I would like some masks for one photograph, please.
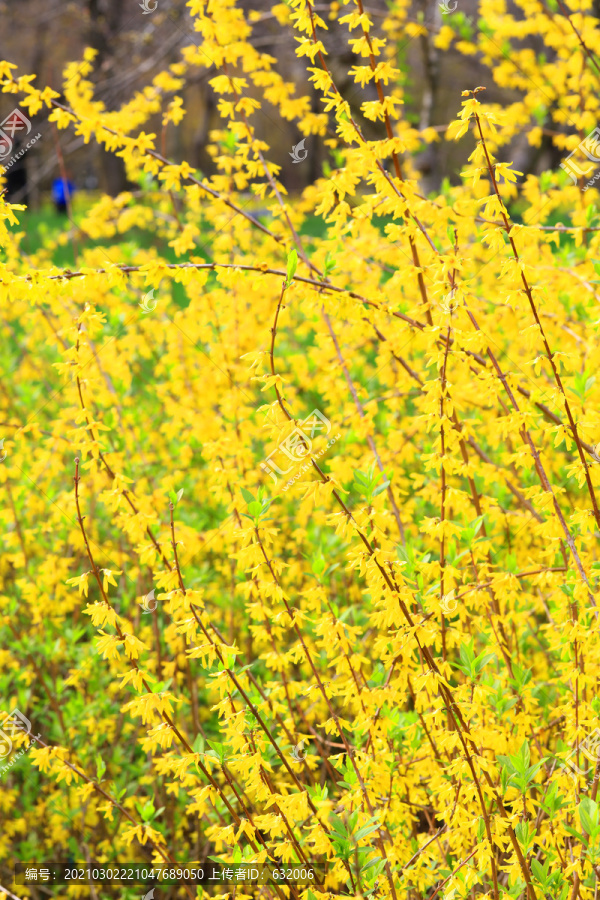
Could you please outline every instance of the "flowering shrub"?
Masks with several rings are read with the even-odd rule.
[[[456,13],[434,36],[438,47],[480,57],[497,83],[520,96],[505,109],[486,102],[483,87],[465,89],[460,115],[446,130],[420,132],[403,117],[403,88],[394,60],[399,36],[419,37],[427,27],[397,1],[377,33],[361,0],[327,23],[309,0],[272,7],[281,29],[293,29],[321,108],[281,79],[271,57],[250,46],[254,17],[228,1],[192,3],[198,41],[121,110],[109,112],[93,99],[91,51],[64,72],[63,96],[2,63],[1,90],[32,119],[47,108],[51,122],[122,157],[138,190],[97,201],[34,252],[25,252],[24,207],[2,204],[2,506],[0,702],[4,717],[16,708],[31,724],[32,739],[18,729],[4,745],[0,870],[6,886],[15,862],[148,860],[158,865],[217,859],[309,863],[325,873],[324,886],[237,887],[237,893],[313,899],[316,892],[394,898],[593,898],[600,864],[598,721],[600,658],[597,600],[600,402],[597,192],[583,189],[594,153],[576,152],[576,184],[560,169],[524,179],[500,158],[518,133],[536,145],[548,134],[567,157],[597,124],[600,34],[589,3],[519,2],[511,15],[497,0],[481,0],[479,32]],[[222,123],[210,146],[217,174],[207,177],[161,152],[147,122],[161,114],[163,130],[176,128],[185,113],[181,94],[190,72],[211,67]],[[321,140],[332,158],[322,178],[292,199],[278,179],[280,165],[253,131],[253,113],[265,101],[297,126],[306,154]],[[472,155],[459,184],[425,198],[414,177],[411,156],[430,140],[463,140]],[[337,90],[327,62],[328,27],[348,30],[349,47],[362,59],[350,72],[367,98],[356,112]],[[103,896],[138,897],[137,888],[105,886]],[[363,119],[381,124],[380,140],[363,137]],[[208,889],[181,885],[171,895],[195,897]],[[66,896],[87,896],[87,888],[65,887]],[[63,265],[70,246],[76,265]]]

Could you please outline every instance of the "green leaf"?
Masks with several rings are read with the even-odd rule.
[[[356,843],[375,831],[377,831],[379,827],[379,823],[375,822],[374,824],[368,825],[368,824],[359,829],[353,836]]]
[[[326,561],[322,556],[318,556],[313,559],[312,564],[312,572],[317,576],[321,575],[326,567]]]
[[[478,826],[477,834],[478,842],[480,842],[483,840],[485,832],[485,820],[482,818],[480,818]]]
[[[586,833],[593,837],[599,829],[599,815],[597,803],[588,797],[584,797],[579,804],[578,809],[580,819],[582,827]]]
[[[532,858],[530,863],[532,872],[537,879],[542,885],[545,883],[546,877],[543,867],[540,862]]]
[[[106,765],[103,759],[98,755],[96,758],[96,768],[97,780],[98,782],[102,781],[102,778],[106,770]]]
[[[346,827],[344,823],[339,817],[332,813],[329,815],[329,820],[332,826],[333,833],[337,835],[341,838],[346,839],[347,837],[347,832]]]
[[[588,845],[589,841],[587,837],[574,829],[570,827],[565,825],[564,828],[566,832],[570,834],[578,840],[581,843],[586,846]]]
[[[496,659],[495,654],[482,654],[478,656],[474,662],[474,671],[477,676],[490,661]]]
[[[373,498],[377,496],[384,491],[390,486],[390,481],[386,480],[381,484],[377,487],[375,489],[372,493]]]
[[[151,821],[155,814],[155,808],[152,800],[148,799],[144,804],[136,802],[136,807],[143,821],[147,822]]]
[[[327,251],[325,257],[323,275],[326,279],[330,272],[337,268],[336,263],[334,259],[331,255],[329,251]]]
[[[223,743],[208,740],[208,744],[212,749],[213,753],[218,759],[220,763],[223,763],[226,758],[227,752],[227,746]]]
[[[464,665],[470,668],[474,658],[473,639],[467,643],[461,644],[460,651],[460,657]]]
[[[367,871],[374,866],[381,865],[381,868],[385,867],[385,860],[381,859],[381,857],[377,856],[371,859],[362,866],[360,871],[362,873]],[[379,868],[379,873],[381,870]]]
[[[255,499],[252,493],[246,489],[245,488],[241,488],[241,492],[243,497],[247,504],[252,503]]]
[[[164,682],[157,682],[149,685],[152,693],[157,694],[164,690]]]
[[[296,250],[292,249],[288,255],[287,260],[287,277],[286,286],[290,285],[292,281],[296,271],[298,263],[298,258]]]

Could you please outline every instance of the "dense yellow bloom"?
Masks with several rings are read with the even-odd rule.
[[[0,865],[13,860],[26,833],[48,859],[72,852],[83,834],[94,859],[140,858],[147,844],[157,864],[196,857],[327,865],[324,894],[385,898],[595,898],[600,849],[598,737],[600,657],[598,626],[600,447],[599,221],[596,187],[566,182],[561,170],[523,177],[503,151],[518,134],[536,147],[546,137],[581,166],[591,163],[583,139],[598,122],[600,33],[589,2],[572,3],[569,15],[551,15],[554,4],[521,0],[519,17],[499,0],[480,0],[480,29],[449,15],[438,34],[395,1],[381,23],[360,1],[324,10],[305,0],[273,5],[272,19],[295,34],[296,54],[320,103],[285,79],[250,38],[260,16],[227,0],[191,0],[196,41],[120,109],[108,111],[94,97],[91,50],[65,68],[62,95],[0,62],[0,86],[30,116],[49,107],[51,123],[122,158],[135,191],[97,199],[78,213],[74,265],[63,266],[69,234],[47,235],[40,249],[24,253],[25,208],[0,200],[0,302],[8,377],[0,394],[3,557],[0,566],[2,721],[17,707],[40,736],[6,775]],[[477,86],[464,91],[460,113],[447,129],[417,128],[406,118],[396,45],[409,37],[477,56],[514,100],[503,110]],[[176,129],[186,115],[187,82],[207,73],[222,123],[210,135],[211,177],[160,153],[160,128]],[[255,132],[255,112],[265,104],[298,127],[299,143],[320,140],[330,153],[326,169],[298,198],[287,195],[273,138]],[[424,197],[410,159],[427,141],[445,147],[461,139],[468,148],[461,183]],[[334,26],[353,53],[354,98],[340,92],[327,54]],[[306,887],[269,886],[264,894],[313,899]]]

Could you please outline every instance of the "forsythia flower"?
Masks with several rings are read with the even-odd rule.
[[[398,900],[432,897],[595,898],[600,861],[599,746],[600,403],[598,295],[600,238],[596,176],[598,23],[590,3],[575,5],[567,16],[526,4],[519,11],[485,0],[473,21],[446,8],[440,32],[402,3],[342,7],[295,0],[252,8],[232,0],[190,0],[186,9],[194,39],[141,67],[144,84],[117,104],[97,90],[109,58],[91,48],[65,66],[60,93],[11,63],[0,63],[0,87],[7,98],[3,145],[44,109],[57,129],[122,165],[129,187],[116,196],[77,193],[64,223],[0,198],[2,379],[0,394],[0,672],[1,861],[65,857],[79,850],[102,867],[120,857],[168,868],[183,860],[222,860],[227,868],[279,862],[287,874],[244,894],[313,897],[305,870],[323,874],[323,895]],[[427,91],[420,118],[406,84],[402,49],[409,35],[431,63],[439,49],[477,58],[489,84],[465,90],[459,112],[449,126],[432,125]],[[418,158],[427,145],[438,163],[450,151],[460,177],[419,182]],[[188,122],[202,131],[202,157],[184,159]],[[289,171],[304,162],[309,185],[295,193]],[[520,173],[512,164],[530,146],[544,151]],[[287,149],[276,133],[283,122],[297,136]],[[296,60],[280,59],[286,33]],[[111,85],[131,81],[109,71]]]

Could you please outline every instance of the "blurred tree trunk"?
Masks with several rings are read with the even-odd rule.
[[[123,0],[88,0],[89,26],[88,38],[90,46],[98,52],[94,62],[95,67],[93,77],[98,90],[98,99],[106,101],[102,89],[102,82],[110,72],[114,71],[115,55],[117,44],[116,38],[122,23],[124,8]],[[131,186],[127,180],[124,160],[102,149],[100,153],[100,163],[104,190],[113,197]]]
[[[434,43],[434,37],[439,32],[442,22],[442,16],[438,0],[422,0],[420,7],[421,16],[428,32],[420,36],[423,71],[423,88],[418,128],[422,130],[434,125],[434,114],[438,107],[438,99],[440,75],[439,52]],[[441,183],[440,160],[440,142],[432,141],[416,159],[415,164],[421,175],[422,186],[425,193],[438,189]]]
[[[203,174],[213,168],[213,162],[205,148],[208,143],[210,130],[219,127],[219,118],[217,114],[217,108],[214,94],[208,84],[208,78],[205,76],[198,81],[198,98],[200,105],[200,111],[198,117],[198,124],[193,141],[194,154],[193,158],[194,164]]]

